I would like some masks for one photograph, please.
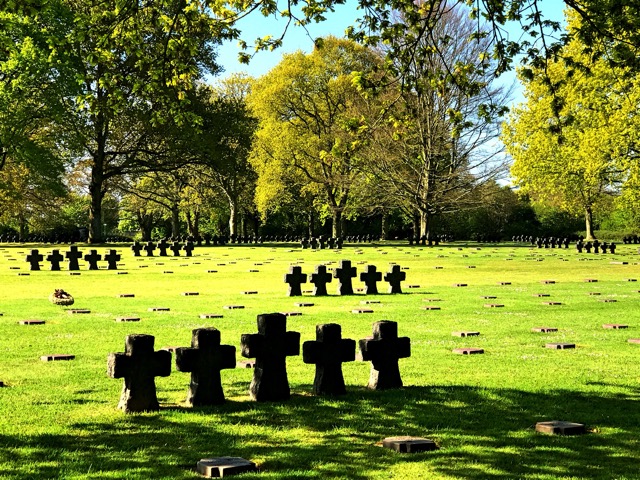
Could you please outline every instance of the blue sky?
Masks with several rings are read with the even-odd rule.
[[[282,47],[274,51],[257,53],[252,60],[249,65],[240,64],[237,59],[240,50],[235,41],[227,42],[220,47],[218,60],[225,70],[222,77],[238,72],[245,72],[252,76],[257,77],[266,73],[278,63],[284,53],[300,50],[310,52],[313,47],[313,39],[331,34],[340,37],[344,36],[344,32],[347,27],[354,24],[360,13],[356,7],[358,3],[353,0],[347,0],[347,4],[336,6],[335,12],[328,14],[326,21],[308,26],[306,31],[299,27],[291,26],[287,32]],[[285,21],[276,17],[264,17],[255,11],[237,25],[242,32],[241,38],[251,46],[255,38],[268,35],[279,36],[285,27]],[[553,20],[562,21],[564,2],[557,0],[540,0],[541,10],[545,17]],[[509,72],[501,77],[498,81],[508,85],[514,84],[515,78],[515,72]],[[517,38],[522,34],[518,25],[511,25],[509,29],[509,35]],[[513,98],[515,103],[522,101],[522,94],[519,85],[515,85]]]

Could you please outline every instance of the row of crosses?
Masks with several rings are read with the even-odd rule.
[[[180,251],[184,249],[186,257],[191,257],[195,247],[193,242],[189,241],[184,244],[184,245],[177,241],[170,244],[164,239],[162,239],[156,244],[150,241],[143,245],[136,241],[130,248],[134,252],[134,256],[139,257],[142,250],[146,251],[146,256],[150,257],[154,257],[154,252],[157,248],[159,251],[159,256],[168,256],[167,250],[171,250],[174,256],[180,256]]]
[[[256,401],[282,401],[291,397],[286,368],[286,357],[300,355],[300,332],[286,331],[286,316],[279,313],[257,315],[258,333],[241,335],[241,352],[243,357],[255,359],[253,378],[249,388],[250,397]],[[127,413],[159,410],[155,382],[155,376],[170,376],[172,355],[169,350],[154,351],[154,336],[134,333],[125,338],[125,352],[108,354],[107,373],[111,378],[124,378],[124,384],[118,408]],[[178,371],[192,373],[186,403],[192,406],[218,405],[225,402],[220,373],[222,369],[235,368],[235,346],[221,344],[220,330],[212,327],[193,329],[191,347],[176,348],[176,367]],[[351,339],[342,339],[341,325],[335,324],[316,325],[316,341],[305,341],[302,346],[303,362],[316,366],[313,390],[314,395],[339,395],[347,393],[342,372],[342,363],[355,360],[356,342]],[[410,357],[410,338],[398,337],[397,322],[384,320],[374,323],[372,336],[358,341],[363,361],[372,361],[368,388],[373,389],[387,389],[403,387],[397,360]]]
[[[55,248],[45,259],[50,262],[52,271],[61,271],[60,265],[66,257],[68,261],[68,270],[73,271],[80,270],[79,261],[82,257],[87,262],[90,270],[98,270],[98,262],[102,260],[103,256],[97,253],[97,250],[92,250],[83,257],[83,253],[79,251],[77,246],[72,245],[64,256]],[[30,270],[35,271],[40,271],[40,264],[44,259],[44,255],[40,254],[38,249],[33,249],[26,257],[26,261],[30,263]],[[104,255],[104,259],[108,264],[107,270],[117,270],[117,262],[121,261],[121,257],[116,250],[111,249]]]
[[[309,281],[314,285],[313,296],[327,296],[327,284],[331,282],[333,277],[337,279],[337,295],[353,295],[352,278],[357,277],[357,269],[351,265],[351,260],[342,260],[332,274],[328,272],[326,265],[319,265],[311,275]],[[302,267],[293,265],[284,277],[284,281],[288,284],[288,296],[302,296],[301,285],[307,282],[307,274],[302,273]],[[377,271],[376,265],[367,265],[365,271],[360,273],[360,280],[365,284],[364,293],[368,295],[373,294],[378,294],[377,283],[383,279],[382,273]],[[389,283],[388,293],[402,293],[401,284],[406,278],[406,273],[402,271],[399,265],[392,265],[391,269],[384,275],[384,281]]]

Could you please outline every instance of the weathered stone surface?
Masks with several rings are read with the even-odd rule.
[[[255,463],[249,461],[239,457],[216,457],[218,458],[203,459],[198,462],[196,467],[196,471],[207,478],[222,478],[225,476],[249,472],[257,472],[257,467]]]
[[[338,295],[353,295],[352,278],[356,278],[357,271],[356,267],[351,267],[351,260],[340,260],[340,266],[334,270],[333,277],[338,279],[338,286],[337,291]]]
[[[255,368],[255,360],[247,360],[243,361],[238,361],[236,364],[236,368]]]
[[[49,355],[44,355],[40,357],[41,360],[46,362],[53,361],[60,361],[71,360],[75,359],[75,355],[67,354],[51,354]]]
[[[22,325],[43,325],[46,323],[45,320],[41,320],[31,319],[29,320],[25,320],[19,321],[19,324]]]
[[[430,306],[422,306],[421,308],[422,310],[433,311],[441,310],[441,307],[437,306],[433,306],[429,305]]]
[[[206,314],[201,314],[200,313],[199,318],[204,319],[210,319],[219,318],[223,318],[223,315],[221,314],[212,313],[208,313]]]
[[[30,270],[35,271],[39,271],[40,267],[39,263],[43,261],[44,257],[44,256],[38,253],[40,252],[36,249],[33,249],[27,257],[26,255],[26,261],[30,263]]]
[[[156,394],[155,376],[169,376],[171,369],[171,352],[167,350],[154,351],[154,337],[150,335],[138,334],[125,336],[125,352],[109,354],[107,360],[107,374],[113,378],[124,378],[124,383],[118,407],[126,413],[150,411],[156,411],[160,409]]]
[[[546,333],[557,332],[558,330],[558,328],[552,327],[534,327],[533,329],[532,327],[532,332],[541,333]]]
[[[355,351],[356,347],[355,340],[341,338],[341,326],[337,324],[323,324],[316,326],[316,340],[304,342],[303,347],[303,362],[309,364],[315,364],[316,366],[313,388],[313,394],[318,395],[326,394],[333,395],[339,395],[347,393],[342,372],[342,363],[355,360]]]
[[[500,304],[493,303],[489,304],[484,304],[484,307],[487,308],[500,308],[504,307],[504,304]]]
[[[140,317],[128,316],[120,316],[115,319],[118,322],[136,322],[140,321]]]
[[[302,296],[301,285],[307,282],[307,275],[302,273],[302,267],[298,266],[291,266],[289,272],[284,276],[284,280],[288,285],[287,296]]]
[[[365,284],[364,293],[367,294],[378,294],[377,283],[382,280],[382,273],[377,271],[376,265],[368,265],[365,271],[360,273],[360,280]]]
[[[104,260],[108,262],[108,266],[107,269],[110,270],[117,270],[117,264],[121,259],[121,255],[118,254],[116,250],[112,249],[107,252],[109,253],[104,256]]]
[[[79,251],[77,245],[71,245],[65,255],[68,261],[68,270],[73,271],[79,270],[79,265],[78,261],[83,255],[81,251]]]
[[[356,308],[358,309],[353,309],[352,308],[351,313],[358,314],[373,313],[375,312],[371,309],[365,308]]]
[[[126,293],[124,294],[120,294],[116,297],[121,298],[134,298],[135,296],[135,294],[130,293]]]
[[[373,324],[373,336],[358,341],[363,360],[372,362],[368,387],[376,390],[380,389],[399,388],[403,386],[400,374],[398,362],[400,358],[410,358],[410,339],[406,337],[398,337],[397,330],[397,322],[384,320]]]
[[[465,348],[461,348],[453,349],[452,352],[456,354],[466,355],[479,354],[484,354],[484,349],[480,348],[471,347],[467,347]]]
[[[220,345],[221,337],[220,332],[215,327],[196,329],[192,331],[192,337],[191,348],[177,348],[176,353],[176,367],[178,371],[191,373],[191,380],[187,397],[186,403],[193,406],[215,405],[224,403],[225,399],[221,383],[220,370],[235,368],[236,364],[235,356],[236,352],[234,345]]]
[[[170,311],[170,308],[168,307],[151,307],[147,309],[149,310],[147,311],[153,312]]]
[[[605,329],[627,329],[628,327],[628,325],[624,324],[604,324],[601,326]]]
[[[84,259],[89,265],[89,270],[99,270],[98,263],[102,258],[101,255],[97,253],[97,250],[96,250],[91,249],[89,254],[84,255]]]
[[[258,334],[245,334],[241,335],[242,356],[248,358],[255,358],[256,362],[253,379],[250,386],[250,395],[253,400],[260,401],[272,401],[287,400],[290,396],[290,389],[286,369],[286,356],[298,356],[300,352],[300,333],[286,330],[286,317],[279,313],[257,315]]]
[[[562,421],[548,421],[546,422],[540,422],[536,423],[535,431],[542,433],[560,435],[576,435],[585,434],[586,430],[584,424]]]
[[[639,344],[640,344],[640,339],[628,339],[628,343]]]
[[[399,265],[393,265],[390,271],[384,276],[384,280],[389,283],[388,293],[393,294],[402,294],[401,284],[406,278],[406,273],[402,271]]]
[[[544,348],[555,349],[575,349],[576,345],[572,343],[547,343]]]
[[[88,309],[70,309],[66,311],[70,314],[88,314],[92,312]]]
[[[476,331],[455,331],[457,332],[452,332],[452,335],[455,336],[460,337],[479,336],[480,334],[480,332]]]
[[[438,448],[435,442],[426,438],[407,436],[401,436],[397,437],[390,437],[383,439],[382,446],[400,453],[420,453],[420,452],[437,450]]]
[[[236,309],[242,309],[246,308],[242,305],[227,305],[222,307],[225,309],[233,310]]]

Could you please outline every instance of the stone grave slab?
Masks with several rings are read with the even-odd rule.
[[[287,317],[294,316],[302,316],[302,312],[299,312],[294,311],[290,312],[279,312],[281,313]]]
[[[544,305],[546,305],[555,306],[562,305],[562,303],[560,302],[549,301],[545,302],[540,302]]]
[[[589,292],[588,295],[593,296],[598,296],[602,294],[599,292]]]
[[[635,282],[638,280],[634,278],[630,278],[625,281],[630,282]]]
[[[481,332],[475,331],[455,331],[457,332],[452,332],[452,336],[462,337],[479,336]]]
[[[586,430],[584,424],[564,421],[548,421],[546,422],[540,422],[536,423],[535,430],[540,433],[560,435],[578,435],[585,434]]]
[[[364,300],[359,302],[363,305],[374,304],[379,304],[382,302],[379,300]]]
[[[629,328],[628,325],[624,324],[604,324],[601,326],[605,329],[627,329]]]
[[[166,311],[170,311],[170,308],[168,307],[151,307],[147,309],[149,310],[147,311],[154,312],[159,312]]]
[[[542,280],[541,283],[547,285],[554,284],[557,282],[554,280]]]
[[[128,316],[120,316],[115,319],[118,322],[137,322],[141,320],[140,317]]]
[[[247,295],[254,295],[258,294],[258,291],[243,291],[242,294]]]
[[[201,319],[206,319],[223,318],[223,315],[221,314],[212,313],[208,313],[206,314],[200,314],[199,317]]]
[[[547,343],[544,348],[554,349],[558,349],[556,350],[563,349],[575,349],[576,345],[572,343]]]
[[[19,276],[30,276],[30,273],[23,272],[21,273],[16,274]]]
[[[533,329],[532,327],[532,332],[541,333],[546,333],[557,332],[558,330],[558,328],[552,327],[534,327]]]
[[[169,270],[165,270],[164,272],[163,270],[163,274],[173,274],[174,272]]]
[[[505,286],[511,285],[512,283],[513,282],[504,281],[502,282],[498,282],[498,285]]]
[[[182,295],[185,296],[198,296],[199,294],[199,292],[183,292]]]
[[[46,323],[45,320],[34,319],[30,319],[28,320],[24,320],[17,322],[21,325],[43,325]]]
[[[91,313],[91,310],[87,309],[70,309],[66,311],[70,314],[87,314]]]
[[[550,294],[542,293],[536,293],[538,294],[533,294],[534,298],[535,297],[541,298],[550,297]]]
[[[207,478],[222,478],[225,476],[249,472],[257,472],[258,470],[256,464],[240,457],[215,457],[217,458],[202,459],[197,462],[196,468],[197,472]]]
[[[419,453],[421,452],[437,450],[438,448],[435,442],[426,438],[407,436],[401,436],[397,437],[390,437],[383,439],[382,446],[400,453]]]
[[[604,299],[598,300],[603,303],[616,303],[617,301],[616,299],[606,298]]]
[[[135,294],[129,293],[123,293],[125,294],[121,294],[117,295],[117,298],[134,298],[135,296]]]
[[[488,304],[484,304],[484,307],[487,308],[500,308],[504,307],[504,304],[490,303]]]
[[[238,309],[242,309],[246,308],[242,305],[227,305],[222,307],[225,309],[231,310]]]
[[[456,354],[465,355],[480,354],[484,354],[484,349],[480,348],[471,347],[467,347],[465,348],[461,348],[453,349],[452,352]]]
[[[640,339],[628,339],[628,343],[639,344],[640,344]]]
[[[372,336],[359,340],[359,347],[363,361],[372,361],[368,388],[376,390],[395,388],[399,388],[403,386],[398,363],[400,358],[408,358],[411,354],[409,337],[398,337],[397,331],[398,327],[396,322],[386,320],[373,323]]]
[[[66,361],[75,359],[75,355],[65,354],[51,354],[49,355],[44,355],[40,357],[40,360],[43,361],[47,362],[52,361]]]
[[[298,302],[294,304],[294,306],[299,307],[313,307],[314,305],[314,303],[302,302]]]
[[[452,285],[455,287],[466,287],[469,285],[465,283],[456,283]]]
[[[599,281],[596,279],[591,278],[587,278],[583,280],[586,283],[596,283]]]
[[[480,297],[487,300],[492,299],[497,299],[497,296],[487,295],[483,296]]]
[[[304,342],[303,347],[303,362],[309,364],[315,364],[315,374],[313,388],[314,395],[339,395],[346,394],[346,389],[342,371],[342,363],[355,361],[356,340],[341,338],[341,326],[337,324],[322,324],[316,326],[316,340]]]
[[[358,309],[353,309],[352,308],[351,313],[358,314],[374,313],[375,312],[371,309],[363,308],[356,308]]]

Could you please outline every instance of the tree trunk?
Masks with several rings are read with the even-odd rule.
[[[25,240],[28,232],[28,225],[26,219],[26,218],[23,212],[22,212],[18,215],[19,241],[21,242]]]
[[[586,207],[585,212],[585,224],[586,236],[586,240],[593,240],[596,238],[593,229],[593,213],[591,207]]]
[[[414,215],[412,221],[412,226],[413,238],[419,238],[420,236],[420,220],[419,215]]]
[[[425,237],[428,241],[430,234],[430,221],[431,219],[429,213],[424,211],[420,211],[420,238]]]
[[[388,234],[388,220],[387,215],[384,211],[382,214],[381,221],[381,240],[387,240]]]
[[[237,235],[237,206],[235,200],[229,199],[230,218],[229,219],[229,236],[235,238]]]
[[[332,214],[333,212],[332,219],[332,236],[335,238],[340,238],[342,235],[342,208],[334,208]]]
[[[104,184],[102,169],[98,167],[99,162],[95,162],[91,172],[91,178],[89,186],[90,201],[89,222],[89,236],[88,241],[90,244],[103,243],[102,220],[102,203],[104,196],[103,184]]]
[[[315,225],[315,216],[313,210],[309,210],[308,215],[308,234],[309,238],[310,238],[314,237]]]
[[[150,241],[152,232],[153,224],[153,215],[147,215],[142,212],[137,212],[138,219],[138,223],[140,227],[141,231],[142,239],[144,241]]]
[[[178,205],[174,204],[171,209],[171,229],[173,238],[178,238],[180,233],[179,216],[179,210]]]
[[[253,235],[257,237],[258,235],[260,224],[260,219],[258,215],[257,214],[253,214],[252,216],[253,228]]]

